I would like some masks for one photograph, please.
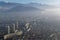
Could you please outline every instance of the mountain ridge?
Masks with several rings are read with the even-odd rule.
[[[26,4],[17,3],[13,3],[7,2],[9,3],[4,2],[0,2],[0,12],[10,12],[14,11],[12,12],[17,11],[21,11],[19,12],[24,11],[28,11],[35,10],[39,10],[37,8],[30,6],[26,6]]]

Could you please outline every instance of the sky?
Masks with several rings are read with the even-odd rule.
[[[50,4],[60,4],[60,0],[0,0],[0,1],[11,2],[22,3],[28,3],[32,2],[39,3]]]

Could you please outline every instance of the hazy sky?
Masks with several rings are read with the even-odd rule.
[[[60,4],[60,0],[0,0],[0,1],[4,1],[9,2],[7,1],[12,2],[23,3],[28,3],[33,2],[42,3],[53,4]]]

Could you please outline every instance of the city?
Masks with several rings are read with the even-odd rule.
[[[60,0],[0,0],[0,40],[60,40]]]
[[[48,29],[44,29],[43,26],[41,29],[42,31],[39,30],[38,33],[37,33],[33,31],[31,30],[33,30],[32,27],[33,26],[37,26],[35,25],[40,26],[37,24],[35,24],[39,22],[37,21],[33,22],[33,25],[31,22],[27,23],[29,22],[21,23],[20,21],[20,24],[17,20],[17,22],[9,24],[7,24],[3,25],[5,24],[1,24],[1,26],[4,25],[5,27],[0,29],[0,37],[1,39],[0,40],[56,40],[57,38],[57,36],[55,36],[57,33],[53,31],[54,32],[50,31],[49,33]],[[43,23],[42,21],[41,23]],[[41,24],[40,23],[40,25],[41,25]],[[49,30],[50,30],[50,29],[49,28]]]

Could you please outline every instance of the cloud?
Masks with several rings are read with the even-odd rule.
[[[47,4],[60,4],[60,0],[0,0],[0,1],[4,1],[9,2],[7,1],[12,2],[23,3],[35,2]]]

